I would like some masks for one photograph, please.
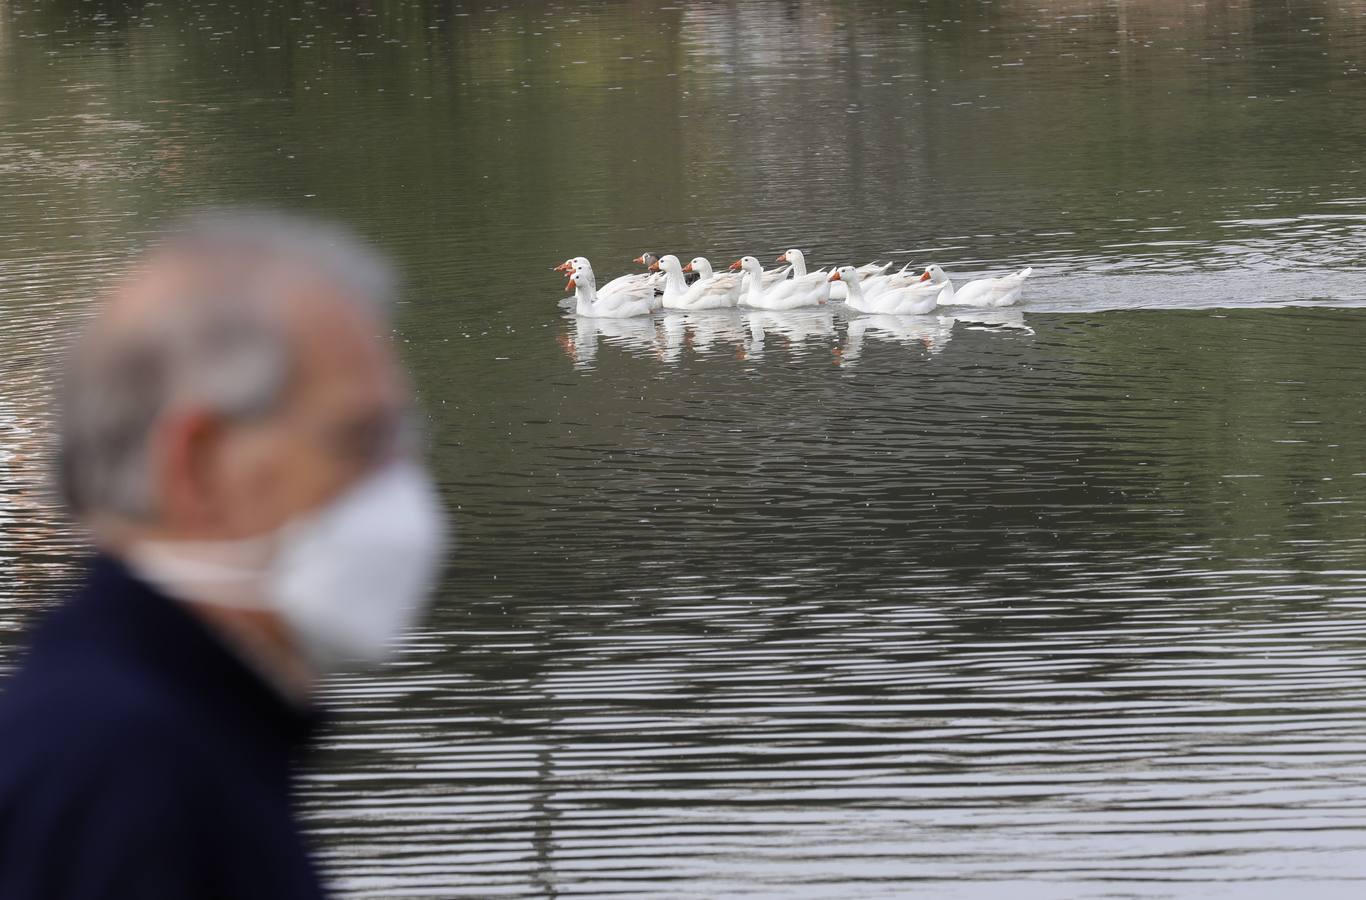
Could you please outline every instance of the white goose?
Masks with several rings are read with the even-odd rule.
[[[807,276],[808,272],[803,250],[792,248],[775,258],[777,262],[789,262],[794,279]],[[889,260],[887,264],[869,263],[858,267],[859,274],[866,279],[878,275],[883,275],[892,264]],[[830,284],[830,300],[847,300],[847,288],[841,281]]]
[[[1014,305],[1021,299],[1025,281],[1032,275],[1032,267],[1028,267],[1008,276],[974,280],[955,291],[953,283],[941,267],[936,264],[928,267],[919,280],[940,285],[942,289],[939,301],[941,305],[957,305],[981,307],[1002,307]]]
[[[697,274],[699,281],[715,282],[719,285],[725,284],[730,290],[731,306],[737,305],[745,278],[744,274],[740,272],[726,272],[716,273],[708,259],[704,257],[695,257],[682,269],[686,273],[692,272]]]
[[[582,264],[573,268],[565,289],[574,291],[576,296],[576,313],[581,316],[608,318],[626,318],[649,315],[653,312],[656,298],[653,285],[641,285],[631,292],[623,290],[606,297],[599,296],[593,270],[584,258]]]
[[[796,278],[807,276],[808,272],[803,251],[799,249],[791,249],[778,256],[775,261],[788,263],[793,277]]]
[[[731,307],[735,305],[738,293],[738,282],[735,286],[727,282],[719,282],[714,278],[700,278],[690,286],[686,281],[685,270],[676,256],[668,254],[659,258],[652,266],[662,271],[665,279],[665,286],[662,302],[665,309],[700,310]]]
[[[867,266],[858,267],[857,271],[861,279],[860,283],[865,302],[883,293],[915,285],[922,277],[912,272],[910,262],[895,272],[887,272],[891,265],[889,262],[882,270],[869,274]]]
[[[818,272],[778,282],[766,288],[763,283],[764,272],[761,265],[754,256],[744,256],[731,265],[732,270],[742,270],[748,277],[746,288],[742,291],[740,302],[744,305],[757,309],[782,310],[825,304],[829,298],[828,282],[824,272]]]
[[[873,262],[856,267],[857,272],[864,282],[866,294],[869,284],[882,285],[890,276],[886,274],[893,264],[892,260],[884,264]],[[832,283],[832,299],[847,299],[847,287],[842,281]]]
[[[661,273],[648,271],[644,273],[628,274],[616,277],[597,289],[598,296],[603,299],[619,295],[626,296],[636,296],[646,285],[659,294],[663,289]],[[591,269],[588,259],[580,256],[568,259],[554,270],[570,273],[577,267],[587,266]],[[633,260],[638,262],[647,257],[653,262],[654,256],[647,253]],[[656,300],[654,309],[660,308],[661,302]]]
[[[793,268],[790,264],[770,270],[762,270],[761,286],[767,290],[775,284],[784,280],[793,272]],[[738,271],[735,276],[741,281],[741,296],[748,293],[750,280],[747,271]],[[736,270],[737,266],[733,264],[729,269]],[[722,275],[727,273],[718,273]]]
[[[803,251],[794,248],[787,251],[777,257],[775,261],[788,263],[787,269],[791,271],[791,280],[795,280],[805,278],[809,275]],[[827,299],[834,298],[832,293]]]
[[[844,266],[835,270],[830,276],[830,281],[844,281],[848,288],[847,306],[864,313],[886,315],[924,315],[933,311],[938,304],[938,296],[944,286],[933,282],[913,283],[904,287],[896,287],[882,291],[871,297],[864,293],[860,272],[853,266]]]

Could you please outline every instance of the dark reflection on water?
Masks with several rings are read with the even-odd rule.
[[[348,217],[401,258],[413,281],[399,331],[430,412],[435,467],[459,518],[463,543],[431,620],[390,670],[331,683],[327,696],[348,716],[305,785],[305,812],[339,886],[354,897],[568,894],[993,897],[1025,880],[1037,896],[1280,896],[1304,882],[1319,896],[1354,894],[1366,872],[1366,537],[1362,343],[1363,301],[1366,4],[1349,0],[1282,3],[532,3],[502,10],[458,3],[168,5],[0,2],[0,668],[12,665],[20,626],[72,577],[81,539],[43,496],[52,361],[105,276],[171,211],[185,205],[258,199]],[[898,318],[830,311],[670,314],[634,322],[565,317],[549,265],[578,252],[612,275],[643,249],[767,258],[795,244],[817,265],[890,256],[963,274],[1035,266],[1023,308]]]
[[[509,355],[487,380],[527,382],[526,392],[437,417],[439,434],[458,436],[467,463],[448,483],[469,513],[455,596],[412,652],[413,670],[399,683],[338,686],[338,697],[373,702],[340,775],[318,779],[319,827],[338,836],[357,888],[383,894],[399,871],[414,885],[447,885],[451,873],[534,892],[543,872],[557,890],[719,896],[752,891],[816,896],[898,894],[919,883],[938,895],[989,896],[999,880],[1037,879],[1046,895],[1119,880],[1129,895],[1187,894],[1194,884],[1313,881],[1343,887],[1361,875],[1364,632],[1361,413],[1354,357],[1366,323],[1360,311],[1281,311],[1004,315],[1005,322],[900,321],[935,337],[882,336],[873,316],[831,329],[818,312],[773,327],[758,356],[745,315],[721,314],[707,323],[657,321],[626,334],[571,320],[558,336],[577,349],[578,371],[545,362],[546,335],[473,341],[469,356]],[[499,437],[484,448],[468,446],[473,421]],[[369,835],[376,817],[399,828],[378,844]]]

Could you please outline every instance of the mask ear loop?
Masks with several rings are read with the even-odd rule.
[[[268,588],[274,556],[293,533],[307,531],[309,525],[325,514],[328,504],[286,522],[273,531],[247,538],[219,541],[144,541],[134,544],[125,555],[130,568],[145,581],[169,596],[185,601],[246,610],[274,610]],[[214,557],[229,557],[246,561],[240,564],[222,561]]]
[[[232,548],[245,558],[264,559],[264,548],[274,542],[269,538],[252,538],[233,542],[172,542],[168,541],[142,542],[131,548],[127,555],[128,566],[141,578],[167,595],[180,600],[246,610],[269,609],[269,601],[265,594],[266,573],[263,567],[259,569],[205,558]]]

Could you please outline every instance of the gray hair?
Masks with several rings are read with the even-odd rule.
[[[156,517],[149,439],[158,420],[172,407],[193,407],[236,420],[269,414],[282,401],[293,367],[295,350],[280,310],[291,286],[323,286],[328,297],[356,305],[380,323],[387,323],[395,292],[394,273],[384,258],[343,228],[277,212],[237,210],[202,213],[181,221],[152,246],[144,258],[147,270],[168,263],[180,276],[154,316],[135,316],[133,322],[110,322],[110,313],[99,315],[77,342],[66,364],[60,389],[56,479],[58,491],[70,512],[77,516],[110,515],[136,521]]]

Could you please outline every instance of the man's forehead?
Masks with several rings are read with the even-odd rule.
[[[362,394],[402,395],[402,377],[382,320],[349,288],[306,266],[277,260],[257,269],[244,269],[241,255],[213,253],[154,253],[130,268],[108,293],[95,334],[137,334],[178,314],[197,315],[217,306],[216,322],[241,314],[274,331],[290,346],[295,392],[306,390],[319,403],[325,394],[335,400]]]
[[[365,306],[349,288],[307,265],[281,258],[231,252],[209,253],[154,252],[129,268],[115,283],[107,294],[102,316],[115,321],[158,315],[187,302],[217,300],[256,307],[258,311],[273,312],[288,318],[296,305],[313,306],[320,301],[339,306]]]
[[[106,295],[101,314],[102,318],[114,323],[140,319],[160,312],[195,288],[204,289],[209,282],[202,275],[182,262],[148,259],[137,263],[117,279]]]

